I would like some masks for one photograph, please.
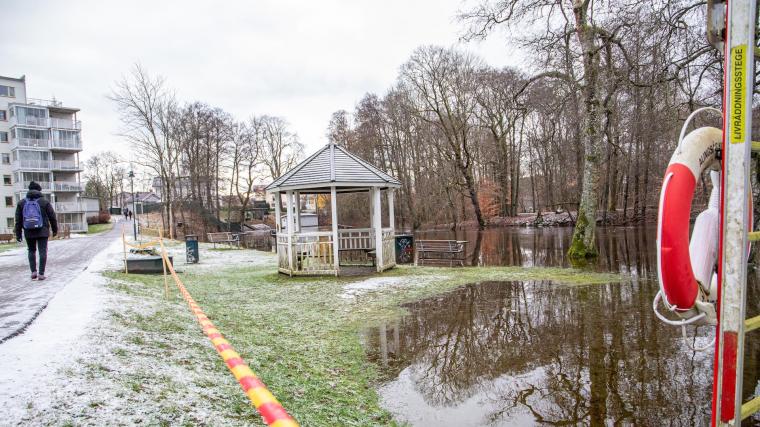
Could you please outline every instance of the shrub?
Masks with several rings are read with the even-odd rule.
[[[99,222],[99,215],[95,215],[87,217],[87,224],[90,225],[98,224]]]
[[[100,223],[102,224],[110,222],[111,216],[109,212],[105,211],[101,211],[98,216],[99,222]]]

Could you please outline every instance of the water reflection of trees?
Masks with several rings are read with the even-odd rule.
[[[404,368],[410,369],[415,388],[430,405],[451,407],[475,395],[497,405],[490,415],[495,422],[508,420],[515,411],[529,411],[538,422],[550,424],[622,422],[649,425],[663,422],[691,425],[704,422],[708,416],[711,388],[711,361],[708,354],[694,355],[683,347],[677,330],[662,326],[645,307],[649,306],[656,284],[641,282],[600,286],[560,287],[544,282],[514,283],[493,282],[467,286],[444,296],[408,305],[411,315],[372,334],[370,342],[378,359],[387,361],[389,374],[395,377]]]
[[[468,264],[473,265],[559,266],[567,267],[568,263],[565,257],[572,234],[572,228],[567,227],[553,228],[536,228],[506,227],[488,229],[484,231],[471,230],[441,231],[418,233],[417,238],[455,239],[468,241]],[[600,256],[594,268],[603,271],[612,271],[628,273],[638,276],[655,275],[654,230],[643,227],[609,228],[598,229],[597,241]]]

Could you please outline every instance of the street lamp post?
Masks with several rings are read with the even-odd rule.
[[[137,225],[136,206],[136,202],[134,190],[134,183],[133,181],[135,176],[133,170],[130,170],[128,176],[130,179],[131,190],[132,196],[132,202],[133,208],[132,210],[134,218],[133,220],[133,224],[134,240],[137,241]]]

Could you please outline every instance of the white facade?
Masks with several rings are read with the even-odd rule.
[[[60,228],[67,226],[74,232],[87,231],[85,208],[80,198],[84,190],[80,177],[79,154],[82,150],[81,133],[81,123],[77,119],[78,108],[64,107],[60,101],[27,98],[25,77],[13,78],[0,76],[0,158],[0,170],[3,180],[0,190],[2,201],[0,208],[0,230],[12,230],[16,205],[25,196],[30,181],[37,181],[42,187],[44,196],[54,204]]]

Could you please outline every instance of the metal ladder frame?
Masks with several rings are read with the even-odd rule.
[[[760,316],[746,321],[747,267],[750,240],[760,240],[760,233],[747,233],[751,226],[750,171],[752,144],[751,125],[755,46],[755,0],[728,0],[726,6],[726,39],[724,45],[724,93],[723,106],[724,116],[721,208],[720,243],[718,270],[718,321],[716,337],[712,410],[712,426],[740,425],[742,420],[760,410],[760,395],[743,405],[742,399],[745,333],[760,327]]]

